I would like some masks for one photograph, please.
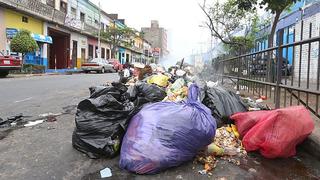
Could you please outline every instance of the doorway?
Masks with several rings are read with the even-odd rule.
[[[73,41],[72,57],[72,65],[73,69],[75,67],[77,67],[77,56],[78,48],[77,50],[78,42],[77,41]]]
[[[89,54],[88,52],[88,54],[89,58],[88,56],[89,60],[94,58],[93,54],[94,56],[93,45],[89,44],[88,47]]]
[[[53,42],[54,43],[50,45],[48,49],[48,53],[49,69],[65,69],[70,67],[70,34],[59,31],[54,29],[48,28],[48,35],[52,37]]]
[[[86,52],[85,48],[81,48],[81,64],[87,62],[85,60]]]

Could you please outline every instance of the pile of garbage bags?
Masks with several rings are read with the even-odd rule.
[[[196,161],[202,163],[205,167],[201,174],[208,174],[216,165],[216,158],[224,158],[230,162],[239,165],[239,161],[230,157],[237,156],[245,156],[247,151],[253,151],[260,150],[261,154],[268,158],[283,157],[289,157],[295,154],[295,146],[301,142],[312,132],[314,125],[306,109],[300,107],[296,108],[271,111],[260,111],[268,108],[249,98],[242,98],[237,94],[222,87],[216,82],[207,82],[189,72],[182,72],[178,69],[165,72],[163,68],[144,67],[140,66],[135,68],[136,77],[122,78],[120,82],[90,88],[90,97],[79,103],[75,119],[76,126],[73,133],[72,142],[74,148],[86,154],[91,158],[114,157],[120,153],[120,168],[139,174],[154,174],[171,167],[178,166],[185,162],[190,161],[196,157]],[[287,129],[296,128],[296,132],[288,133]]]
[[[113,157],[119,153],[120,149],[121,141],[126,131],[126,129],[130,119],[139,111],[143,104],[150,102],[162,101],[160,100],[164,98],[164,92],[158,90],[158,88],[151,85],[141,84],[136,86],[134,92],[127,94],[128,88],[122,84],[118,83],[113,83],[110,85],[91,88],[90,89],[91,94],[89,98],[84,100],[79,103],[76,114],[75,121],[76,126],[73,134],[72,141],[74,147],[80,151],[87,154],[90,158]],[[132,96],[136,97],[134,101],[130,101],[130,98],[134,98]],[[143,100],[138,97],[143,96]]]

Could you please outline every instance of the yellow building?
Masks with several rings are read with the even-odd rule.
[[[4,9],[4,26],[7,28],[24,29],[28,30],[33,33],[39,34],[43,34],[43,23],[42,21],[26,15],[13,11],[8,9]]]
[[[46,34],[44,31],[44,22],[40,20],[30,16],[9,9],[1,8],[0,11],[0,16],[2,19],[1,26],[5,35],[0,39],[1,43],[5,44],[4,50],[6,54],[16,54],[15,52],[11,52],[10,47],[10,43],[12,39],[19,30],[24,29],[30,31],[32,36],[37,43],[39,48],[37,51],[28,53],[25,57],[24,63],[37,64],[47,66],[47,58],[46,53],[47,53],[46,49],[47,45],[45,44],[52,44],[52,38],[42,34]]]

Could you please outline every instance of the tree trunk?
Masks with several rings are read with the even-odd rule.
[[[277,11],[275,15],[275,17],[272,26],[270,34],[268,41],[268,48],[272,48],[273,46],[273,42],[277,24],[278,22],[282,11]],[[270,71],[269,80],[271,82],[275,82],[275,69],[274,71],[275,65],[276,63],[274,62],[273,55],[272,51],[269,51],[268,54],[269,60],[270,58],[269,67],[270,67],[269,70]]]
[[[276,27],[280,17],[282,11],[277,11],[273,22],[269,38],[268,45],[269,48],[273,47],[273,42],[276,29]]]
[[[116,47],[113,45],[112,44],[111,51],[111,58],[114,59],[116,58]]]

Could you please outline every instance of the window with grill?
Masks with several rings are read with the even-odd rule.
[[[80,14],[80,18],[81,22],[84,22],[85,20],[85,14],[81,12]]]

